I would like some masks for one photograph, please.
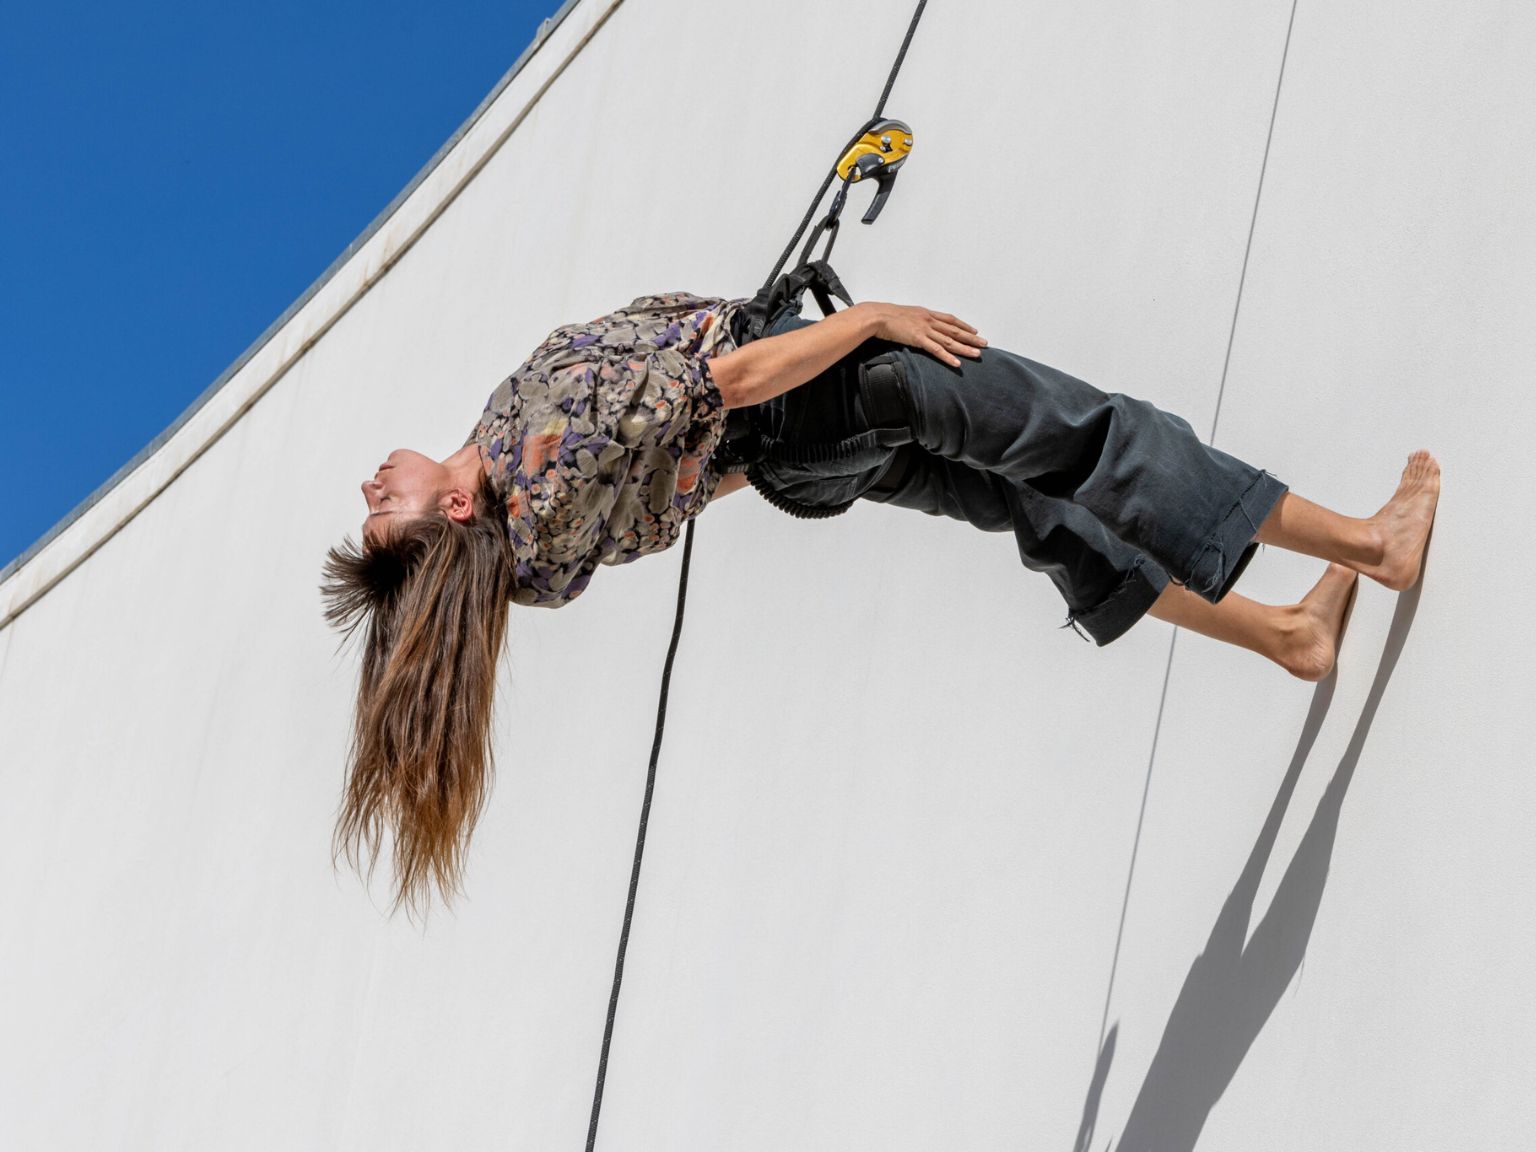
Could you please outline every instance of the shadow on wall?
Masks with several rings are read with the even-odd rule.
[[[1291,763],[1255,845],[1203,948],[1192,964],[1118,1142],[1118,1152],[1188,1152],[1193,1149],[1207,1119],[1302,963],[1323,895],[1343,801],[1376,714],[1411,629],[1423,585],[1422,578],[1412,589],[1400,594],[1386,644],[1372,686],[1348,746],[1265,915],[1244,947],[1253,902],[1290,798],[1328,712],[1337,681],[1336,673],[1319,682]],[[1114,1053],[1118,1023],[1107,1032],[1087,1096],[1074,1152],[1086,1152],[1093,1137],[1101,1093]]]

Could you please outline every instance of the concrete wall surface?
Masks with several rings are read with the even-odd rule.
[[[1066,609],[1048,579],[1021,567],[1011,537],[868,502],[833,520],[795,521],[746,492],[702,516],[596,1146],[613,1150],[1520,1149],[1536,1121],[1535,603],[1527,598],[1536,416],[1536,7],[1505,0],[939,3],[930,5],[888,109],[916,125],[918,146],[877,228],[845,227],[836,261],[854,295],[954,310],[1000,345],[1183,415],[1209,443],[1271,471],[1308,499],[1366,517],[1390,497],[1409,451],[1430,448],[1445,476],[1423,582],[1403,595],[1363,579],[1335,676],[1308,685],[1252,654],[1148,618],[1104,649],[1059,628]],[[516,610],[498,708],[499,775],[470,854],[467,899],[414,927],[329,859],[357,664],[320,619],[319,563],[364,512],[356,486],[395,445],[446,455],[462,443],[490,389],[554,327],[662,290],[750,296],[839,146],[871,109],[911,13],[907,3],[581,0],[419,183],[157,451],[0,583],[0,1144],[4,1149],[575,1149],[585,1138],[682,549],[600,573],[567,610]],[[1241,577],[1243,596],[1290,604],[1322,575],[1323,561],[1268,547]]]

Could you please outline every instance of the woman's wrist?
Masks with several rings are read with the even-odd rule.
[[[870,301],[861,301],[851,306],[846,312],[855,312],[859,314],[865,339],[875,338],[881,336],[884,316],[887,305],[882,302]]]

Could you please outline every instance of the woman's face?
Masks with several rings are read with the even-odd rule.
[[[437,509],[440,495],[451,485],[448,468],[420,453],[406,449],[397,449],[389,454],[372,479],[364,482],[361,487],[368,509],[362,530],[365,542],[375,543],[386,539],[393,525]]]

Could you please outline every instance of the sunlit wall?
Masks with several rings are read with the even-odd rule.
[[[1536,9],[1507,2],[931,4],[888,111],[915,124],[918,146],[877,228],[845,227],[837,263],[854,294],[957,311],[1000,345],[1178,412],[1215,446],[1270,470],[1307,498],[1359,517],[1386,502],[1410,450],[1429,447],[1445,475],[1423,583],[1406,595],[1363,580],[1335,678],[1307,685],[1256,656],[1150,619],[1102,650],[1059,628],[1066,610],[1048,579],[1021,567],[1011,537],[871,503],[825,521],[791,520],[746,491],[702,516],[596,1146],[616,1150],[1373,1149],[1524,1148],[1536,1069],[1533,606],[1527,588],[1536,340]],[[356,664],[320,620],[319,562],[363,514],[356,484],[396,445],[445,455],[462,443],[490,389],[552,328],[659,290],[749,296],[779,251],[836,148],[871,108],[909,16],[907,5],[580,0],[424,177],[152,456],[0,584],[0,1146],[19,1149],[552,1149],[584,1146],[682,550],[604,571],[569,609],[516,611],[497,717],[499,775],[471,851],[468,898],[420,926],[383,916],[389,891],[329,865]],[[1295,602],[1322,574],[1323,561],[1266,548],[1241,578],[1243,596]]]

